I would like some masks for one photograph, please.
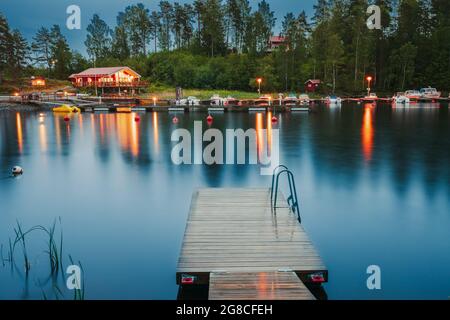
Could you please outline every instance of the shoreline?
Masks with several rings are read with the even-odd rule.
[[[30,104],[24,104],[4,103],[0,103],[0,112],[5,111],[37,111],[44,110],[39,106],[38,106]]]

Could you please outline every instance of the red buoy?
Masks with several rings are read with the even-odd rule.
[[[208,123],[212,123],[213,121],[213,117],[210,115],[208,115],[207,120]]]
[[[140,122],[140,117],[137,115],[135,118],[135,122]]]
[[[274,123],[278,122],[278,118],[275,116],[273,116],[271,120],[272,120],[273,124]]]
[[[173,117],[172,122],[175,124],[177,124],[179,121],[177,117],[175,117],[177,116]]]
[[[66,122],[70,121],[70,120],[69,116],[65,115],[67,116],[64,116],[64,121]]]

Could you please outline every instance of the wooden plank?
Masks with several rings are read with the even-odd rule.
[[[197,277],[196,284],[208,284],[210,274],[218,270],[233,273],[249,273],[276,272],[280,270],[292,270],[295,274],[306,275],[322,271],[327,278],[327,270],[302,226],[298,222],[296,216],[291,212],[284,196],[279,197],[279,207],[273,212],[270,202],[270,189],[247,188],[246,189],[201,189],[194,193],[177,269],[177,282],[180,283],[182,275],[187,275]]]
[[[262,272],[260,273],[212,273],[210,277],[209,286],[209,300],[316,300],[310,292],[301,281],[294,272]]]

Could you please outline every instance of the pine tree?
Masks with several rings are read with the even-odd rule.
[[[172,44],[171,37],[171,32],[174,14],[172,5],[167,1],[161,1],[159,4],[161,21],[159,33],[159,40],[160,48],[164,51],[170,50]]]
[[[213,57],[218,54],[222,54],[226,51],[225,36],[225,29],[223,17],[223,10],[220,0],[206,0],[205,3],[204,13],[201,17],[201,23],[202,27],[201,34],[202,45],[206,52],[210,54]]]
[[[9,49],[11,45],[11,36],[9,26],[7,21],[5,17],[0,13],[0,84],[2,83],[4,75],[4,73],[8,64],[8,53],[10,49]]]
[[[108,25],[95,13],[87,29],[88,34],[85,43],[87,51],[89,55],[94,61],[94,62],[100,59],[106,58],[110,52],[111,48],[111,34],[112,32]]]
[[[31,47],[34,56],[34,60],[38,65],[42,65],[46,68],[48,72],[50,72],[51,64],[51,44],[52,40],[51,37],[50,32],[46,27],[41,27],[33,38],[33,41]]]
[[[264,0],[258,4],[258,9],[255,16],[255,21],[257,26],[258,26],[256,35],[257,47],[259,52],[262,53],[266,52],[268,48],[270,38],[273,34],[273,29],[276,22],[275,13],[271,10],[269,5],[266,0]]]
[[[150,25],[151,27],[150,32],[152,33],[152,37],[154,44],[154,50],[155,54],[158,50],[157,49],[158,47],[159,37],[158,35],[161,28],[161,18],[160,14],[156,11],[152,11],[151,15],[150,16]]]
[[[143,4],[139,3],[139,4],[126,7],[124,12],[119,13],[117,20],[119,25],[123,27],[127,35],[131,54],[134,56],[143,55],[147,55],[147,46],[152,37],[152,28],[149,11]]]
[[[53,73],[56,78],[61,79],[67,79],[70,72],[70,67],[72,59],[72,53],[67,42],[66,38],[62,35],[60,27],[57,25],[53,25],[50,31],[52,41],[51,46],[51,53],[52,59],[51,64],[53,68]]]
[[[124,61],[126,59],[130,57],[130,52],[129,48],[127,35],[125,29],[123,25],[118,25],[115,29],[113,35],[111,49],[111,53],[113,57],[119,59],[120,61]]]

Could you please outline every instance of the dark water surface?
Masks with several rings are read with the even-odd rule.
[[[19,113],[0,111],[0,241],[3,258],[7,256],[8,238],[14,238],[14,228],[18,220],[25,229],[37,225],[49,226],[60,217],[63,232],[65,265],[69,254],[84,266],[86,299],[176,299],[177,289],[175,282],[175,271],[192,193],[197,187],[269,187],[270,177],[261,176],[259,166],[175,166],[171,160],[171,132],[177,128],[193,128],[193,120],[204,120],[205,114],[178,114],[179,123],[174,125],[169,114],[142,114],[138,124],[130,114],[75,114],[67,125],[61,116],[28,112]],[[279,128],[281,161],[292,169],[296,177],[304,226],[330,271],[330,281],[326,288],[330,299],[448,299],[450,292],[450,121],[447,105],[422,105],[408,109],[396,109],[389,106],[344,105],[340,108],[320,107],[316,114],[283,114],[274,128]],[[56,292],[48,278],[45,236],[30,235],[27,249],[31,259],[32,271],[27,279],[23,274],[22,249],[16,251],[18,265],[12,270],[8,263],[0,264],[0,299],[41,299]],[[264,128],[270,123],[264,114],[216,114],[213,127],[223,130],[227,128]],[[382,290],[370,292],[366,286],[366,268],[370,265],[380,265],[382,272]],[[16,180],[8,177],[13,165],[21,165],[26,173]]]

